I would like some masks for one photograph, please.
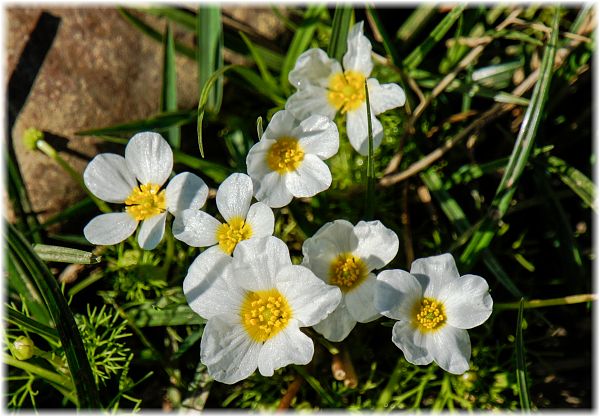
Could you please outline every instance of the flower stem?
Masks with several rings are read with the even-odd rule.
[[[373,155],[374,149],[373,138],[370,102],[367,81],[365,78],[365,91],[367,115],[368,137],[367,175],[365,219],[370,220],[374,218],[375,196],[374,187],[375,179]]]
[[[400,376],[404,369],[403,362],[404,364],[404,358],[401,356],[398,360],[396,365],[389,378],[388,382],[382,391],[377,401],[375,409],[380,410],[386,409],[398,385],[398,381]]]
[[[580,294],[578,295],[573,295],[564,297],[542,300],[538,299],[526,301],[525,300],[523,308],[527,309],[530,308],[538,308],[573,304],[584,303],[598,300],[597,294]],[[509,303],[499,303],[495,304],[494,309],[498,311],[512,309],[518,309],[521,302],[511,302]]]
[[[20,361],[4,353],[3,358],[5,364],[18,368],[35,375],[41,378],[56,384],[72,392],[74,389],[72,382],[66,377],[26,361]]]

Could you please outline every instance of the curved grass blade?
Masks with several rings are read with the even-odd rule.
[[[198,52],[197,50],[198,79],[199,91],[202,91],[213,74],[223,67],[223,32],[220,6],[211,5],[209,6],[199,6],[197,16],[197,30]],[[206,106],[207,110],[213,113],[218,113],[220,108],[222,99],[223,81],[222,77],[218,77],[210,88]]]
[[[9,198],[12,207],[15,212],[17,221],[16,223],[20,230],[32,238],[34,242],[41,242],[42,238],[39,229],[39,223],[37,218],[32,209],[31,205],[14,151],[9,148],[7,154],[8,180]]]
[[[90,129],[76,132],[76,135],[88,135],[92,136],[111,135],[128,135],[139,132],[152,130],[157,131],[165,131],[174,126],[180,126],[192,122],[196,113],[195,110],[184,110],[174,112],[160,113],[152,117],[145,119],[111,126],[107,127]]]
[[[517,322],[515,342],[516,356],[516,375],[520,404],[522,410],[528,413],[531,409],[527,381],[527,371],[526,367],[524,347],[522,330],[523,322],[524,299],[521,298],[519,306]]]
[[[58,341],[59,337],[58,333],[55,329],[45,325],[25,315],[11,307],[7,305],[6,309],[7,313],[7,321],[14,324],[26,329],[37,334],[48,338],[54,341]]]
[[[161,103],[160,107],[162,112],[168,112],[177,111],[177,79],[175,57],[174,39],[170,25],[167,26],[163,44],[163,73],[162,82]],[[180,126],[173,126],[168,129],[166,133],[166,138],[173,149],[180,149]]]
[[[353,7],[343,4],[338,4],[335,9],[332,25],[330,41],[327,52],[330,57],[335,59],[339,62],[342,62],[343,55],[345,54],[347,47],[347,36],[353,19]]]
[[[39,244],[34,244],[33,248],[37,255],[43,260],[47,262],[57,262],[79,264],[93,264],[101,262],[101,256],[97,256],[90,252],[77,249],[51,245]]]
[[[80,408],[87,409],[101,409],[101,403],[99,395],[82,341],[73,316],[56,280],[20,233],[9,223],[3,233],[8,244],[9,255],[20,261],[35,282],[42,296],[58,332],[64,350],[66,355],[72,379],[76,387]]]
[[[556,8],[554,18],[551,39],[545,49],[540,71],[540,76],[534,88],[530,104],[526,112],[512,153],[491,205],[479,228],[474,234],[461,256],[460,260],[466,269],[470,269],[477,260],[482,251],[488,247],[497,232],[497,223],[504,215],[508,209],[520,177],[530,156],[539,125],[544,114],[544,110],[550,88],[550,83],[552,78],[554,60],[558,35],[559,9]]]

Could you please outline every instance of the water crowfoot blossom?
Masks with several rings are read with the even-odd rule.
[[[197,247],[216,246],[205,251],[201,256],[210,256],[205,254],[212,254],[220,252],[230,256],[239,242],[255,237],[263,237],[272,235],[274,228],[274,216],[270,207],[260,202],[251,205],[253,190],[252,180],[246,174],[234,173],[225,179],[218,189],[216,197],[217,208],[226,222],[222,223],[206,212],[195,209],[184,210],[175,220],[173,226],[173,233],[176,238],[191,246]]]
[[[371,110],[374,149],[378,149],[383,137],[383,127],[375,116],[388,110],[405,105],[405,94],[401,87],[392,83],[381,85],[375,78],[368,78],[373,68],[371,53],[372,48],[370,42],[363,34],[363,22],[358,22],[350,31],[347,42],[347,51],[343,58],[343,66],[336,60],[328,57],[323,50],[315,48],[309,50],[300,55],[293,70],[289,74],[289,82],[299,90],[287,99],[285,108],[297,118],[302,119],[315,114],[321,114],[333,120],[337,112],[345,113],[347,134],[353,148],[364,156],[368,153],[368,126],[366,106],[365,80],[367,80]]]
[[[312,340],[300,331],[300,327],[312,326],[322,320],[336,308],[341,298],[341,291],[320,281],[307,267],[292,265],[287,246],[280,239],[270,236],[242,241],[235,247],[232,260],[223,262],[227,255],[221,254],[206,261],[199,262],[198,257],[190,267],[183,283],[183,289],[190,307],[201,316],[208,320],[201,341],[201,361],[207,366],[209,374],[218,381],[232,384],[248,377],[257,369],[264,376],[272,376],[275,370],[289,364],[306,365],[312,358],[315,349]]]
[[[175,176],[164,189],[160,189],[170,176],[173,166],[173,153],[167,142],[159,134],[151,132],[143,132],[132,136],[125,149],[125,157],[110,153],[99,154],[91,160],[83,174],[84,183],[95,196],[110,203],[125,203],[125,211],[100,215],[91,220],[84,229],[84,234],[87,240],[96,245],[112,245],[120,242],[132,235],[141,221],[138,239],[140,247],[149,250],[154,249],[160,242],[164,234],[167,212],[177,216],[184,210],[190,208],[199,208],[205,204],[209,189],[201,178],[187,171]]]
[[[272,207],[282,207],[290,203],[293,197],[310,197],[329,188],[332,181],[331,173],[324,160],[336,155],[339,145],[339,136],[336,124],[324,116],[316,115],[296,120],[290,112],[278,111],[272,118],[259,142],[250,149],[246,160],[248,172],[254,184],[256,199]]]
[[[361,221],[355,226],[345,220],[337,220],[326,224],[317,231],[314,236],[306,240],[303,245],[304,265],[311,269],[318,277],[328,284],[337,286],[342,290],[343,298],[336,310],[324,320],[313,327],[327,339],[336,342],[344,340],[358,322],[367,323],[381,316],[373,304],[376,277],[371,271],[382,268],[396,256],[399,244],[397,235],[378,221]]]
[[[381,272],[377,278],[375,296],[375,307],[385,316],[398,320],[392,331],[392,340],[403,352],[407,361],[416,365],[426,365],[434,361],[443,369],[454,374],[462,374],[468,370],[471,351],[470,339],[467,330],[485,322],[491,314],[493,303],[486,280],[476,275],[459,276],[452,254],[444,254],[416,260],[412,263],[410,273],[400,270],[389,270]]]

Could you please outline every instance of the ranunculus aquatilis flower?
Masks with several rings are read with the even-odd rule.
[[[345,113],[347,134],[353,148],[364,156],[368,153],[368,129],[366,105],[365,80],[367,80],[371,110],[371,116],[374,150],[380,146],[383,136],[383,127],[375,116],[388,110],[404,105],[406,98],[402,87],[392,83],[380,85],[377,79],[369,77],[373,68],[370,42],[363,34],[363,22],[358,22],[349,32],[347,43],[347,51],[343,58],[343,68],[337,60],[328,57],[323,50],[315,48],[309,50],[300,55],[293,70],[289,74],[289,82],[299,90],[287,100],[285,108],[297,118],[303,119],[311,115],[320,114],[333,120],[337,112]]]
[[[322,280],[341,289],[343,296],[342,300],[334,312],[313,328],[329,340],[337,342],[345,339],[358,322],[364,323],[372,321],[381,316],[373,304],[376,277],[372,270],[384,268],[396,255],[399,245],[398,237],[392,230],[385,227],[380,221],[360,222],[355,226],[345,220],[338,220],[326,224],[317,231],[315,235],[305,241],[302,248],[304,257],[303,264],[309,268]]]
[[[275,370],[290,364],[305,365],[312,359],[314,348],[312,340],[298,329],[316,324],[334,310],[341,298],[340,289],[325,284],[308,269],[298,265],[292,265],[287,246],[280,239],[271,236],[239,242],[233,253],[233,259],[223,253],[204,261],[194,260],[183,283],[184,293],[191,308],[208,321],[204,330],[201,343],[201,361],[207,366],[209,374],[218,381],[232,384],[248,377],[257,369],[264,376],[272,376]]]
[[[205,203],[208,193],[208,188],[202,179],[192,173],[186,172],[174,176],[164,189],[160,189],[170,176],[173,166],[173,155],[170,147],[160,134],[149,132],[143,132],[132,136],[125,149],[125,157],[110,153],[99,154],[91,160],[83,174],[84,183],[95,196],[110,203],[125,203],[125,211],[99,215],[90,221],[83,230],[87,240],[96,245],[111,245],[121,242],[133,234],[141,221],[141,225],[137,241],[143,249],[154,249],[162,240],[168,211],[176,217],[182,210],[192,207],[200,208]]]
[[[274,228],[274,216],[271,208],[262,202],[258,202],[251,205],[253,194],[253,184],[249,176],[241,173],[234,173],[225,179],[218,189],[216,197],[217,208],[226,222],[222,223],[206,212],[195,209],[184,210],[175,220],[173,224],[173,233],[176,238],[191,246],[198,247],[215,246],[203,252],[203,256],[219,251],[228,255],[232,253],[239,242],[255,237],[263,237],[272,235]]]
[[[290,203],[293,197],[310,197],[329,188],[332,181],[331,172],[324,160],[336,155],[339,145],[339,137],[337,126],[325,116],[315,115],[296,120],[289,111],[278,111],[272,118],[259,142],[250,149],[246,159],[248,172],[254,183],[256,199],[272,207],[282,207]]]
[[[434,361],[443,369],[454,374],[462,374],[468,370],[471,351],[471,345],[467,330],[485,322],[491,314],[493,303],[486,280],[479,276],[473,275],[460,276],[451,253],[416,260],[412,263],[410,273],[400,270],[387,270],[378,274],[375,295],[375,306],[383,315],[398,320],[392,331],[392,340],[402,351],[407,361],[417,365],[426,365]]]

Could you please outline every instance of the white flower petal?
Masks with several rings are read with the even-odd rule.
[[[173,177],[166,187],[166,200],[167,208],[174,216],[178,216],[180,212],[186,209],[199,209],[205,204],[208,194],[208,187],[202,179],[193,173],[184,172]]]
[[[373,66],[371,55],[372,47],[370,41],[363,35],[363,23],[362,21],[355,24],[350,31],[347,38],[347,51],[343,58],[343,65],[345,70],[352,70],[357,71],[368,77],[372,70]]]
[[[192,209],[185,209],[175,219],[173,223],[172,230],[174,237],[190,246],[197,247],[204,247],[213,245],[218,243],[217,236],[217,231],[221,223],[215,218],[203,211]]]
[[[248,212],[253,194],[253,187],[251,178],[247,174],[235,173],[225,179],[218,188],[216,199],[217,206],[220,213],[228,223],[232,218],[237,217],[245,219]]]
[[[392,83],[380,85],[378,80],[374,79],[368,79],[369,97],[371,106],[375,115],[379,114],[394,108],[402,106],[405,104],[406,98],[404,91],[399,85]]]
[[[289,364],[305,365],[309,363],[313,356],[314,350],[314,346],[312,340],[298,329],[299,323],[294,319],[290,319],[285,329],[281,331],[273,337],[265,342],[260,351],[258,362],[258,369],[262,376],[272,376],[275,370],[280,368]]]
[[[315,114],[324,116],[333,121],[337,110],[328,100],[328,92],[325,88],[309,85],[293,94],[288,98],[285,104],[285,109],[292,113],[296,119],[303,120]]]
[[[286,266],[291,265],[291,261],[288,248],[284,242],[277,238],[272,236],[262,238],[250,239],[239,242],[235,248],[233,254],[234,261],[232,265],[232,274],[238,285],[246,290],[253,291],[267,290],[275,287],[276,278],[279,271]]]
[[[361,220],[354,228],[354,232],[358,239],[358,246],[354,254],[358,256],[366,263],[369,270],[378,269],[382,268],[394,259],[397,253],[399,246],[399,240],[395,232],[383,225],[379,220],[366,222]]]
[[[341,291],[337,287],[325,284],[322,280],[318,279],[308,268],[297,265],[290,265],[280,270],[276,279],[276,287],[286,298],[293,312],[293,317],[299,321],[301,327],[313,326],[329,315],[338,305],[342,297]]]
[[[293,198],[292,194],[288,189],[286,185],[285,177],[276,172],[271,172],[259,180],[258,187],[256,187],[256,199],[273,208],[279,208],[285,206],[291,202]]]
[[[381,316],[375,307],[374,302],[376,279],[375,275],[371,273],[359,286],[349,291],[345,294],[345,302],[348,310],[355,320],[362,323],[366,323],[375,320]]]
[[[256,187],[257,182],[265,176],[274,171],[267,165],[267,154],[272,145],[275,143],[275,140],[267,139],[264,134],[262,139],[252,146],[248,153],[246,160],[247,170],[248,174],[252,179],[254,183],[254,190],[256,191],[257,185]]]
[[[306,154],[314,154],[323,160],[331,157],[337,153],[339,146],[339,135],[337,127],[335,123],[326,117],[321,115],[314,115],[304,120],[292,131],[292,136],[298,138],[300,146]]]
[[[295,171],[290,172],[285,175],[285,184],[290,193],[296,197],[310,197],[329,188],[333,180],[328,165],[315,155],[306,154],[302,162]]]
[[[223,383],[232,384],[244,379],[251,375],[256,369],[258,365],[258,360],[262,344],[253,341],[247,334],[243,327],[239,322],[239,318],[233,315],[218,315],[209,320],[204,330],[201,343],[201,362],[207,366],[209,374],[216,380]]]
[[[347,309],[344,299],[343,297],[339,305],[332,313],[319,323],[313,326],[313,329],[322,335],[327,339],[334,342],[339,342],[345,339],[356,325],[356,320],[354,320]]]
[[[493,303],[486,280],[479,276],[473,275],[465,275],[448,283],[439,296],[444,305],[446,312],[448,324],[461,329],[469,329],[479,325],[486,321],[492,313]]]
[[[358,246],[358,239],[354,232],[354,226],[349,222],[345,220],[335,220],[324,225],[310,238],[306,239],[302,249],[304,258],[304,262],[317,276],[327,282],[329,282],[329,271],[331,264],[337,256],[343,253],[353,253]]]
[[[252,233],[252,238],[263,237],[272,235],[274,231],[274,215],[272,209],[262,202],[258,202],[251,205],[246,216],[246,222],[251,227]]]
[[[140,183],[145,184],[151,183],[161,186],[165,183],[171,173],[173,166],[173,153],[168,143],[160,134],[152,132],[142,132],[133,136],[128,143],[125,150],[125,159],[129,168],[136,176]]]
[[[293,129],[299,123],[291,112],[284,110],[280,110],[273,115],[267,126],[261,139],[261,140],[268,139],[272,140],[276,140],[283,136],[290,136]]]
[[[366,103],[364,103],[357,109],[347,113],[347,122],[346,120],[347,133],[349,140],[354,149],[362,155],[368,155],[368,129],[366,107]],[[373,139],[373,151],[375,151],[381,144],[383,137],[383,128],[380,122],[375,116],[374,112],[371,112],[372,129]]]
[[[102,200],[113,203],[123,203],[137,186],[135,175],[128,169],[125,159],[119,155],[107,153],[103,153],[98,155],[91,160],[87,166],[83,174],[84,183],[89,190],[97,197]]]
[[[313,48],[306,51],[299,56],[293,69],[289,73],[288,77],[290,84],[299,89],[305,88],[309,85],[315,85],[327,88],[329,77],[335,73],[341,72],[341,66],[335,59],[329,58],[325,51],[318,48]]]
[[[446,371],[455,374],[461,374],[465,372],[469,369],[469,361],[471,353],[471,347],[470,340],[467,330],[455,328],[449,325],[445,325],[437,331],[427,334],[427,348],[437,364]]]
[[[418,259],[412,262],[410,273],[418,279],[424,289],[424,296],[427,297],[438,299],[443,292],[445,287],[452,281],[459,278],[459,274],[454,259],[450,253]]]
[[[90,221],[85,227],[83,232],[86,239],[91,243],[97,245],[114,245],[126,239],[133,234],[138,224],[136,220],[128,214],[124,212],[118,213],[108,213],[97,216]]]
[[[417,365],[425,365],[429,364],[433,361],[433,357],[429,352],[427,346],[427,342],[423,333],[416,329],[407,321],[397,321],[392,330],[392,342],[403,352],[405,357],[408,362]]]
[[[384,316],[398,320],[410,320],[415,304],[422,300],[423,290],[416,278],[407,272],[402,270],[386,270],[378,274],[375,291],[374,302],[375,308]]]
[[[224,253],[217,247],[213,247],[206,250],[197,256],[190,266],[183,282],[183,289],[187,302],[194,311],[205,319],[210,319],[216,315],[227,313],[236,313],[244,298],[245,292],[234,284],[228,265],[232,262],[232,258]]]
[[[166,212],[151,217],[142,221],[138,235],[138,242],[141,248],[147,250],[152,250],[161,242],[164,233],[167,214]]]

